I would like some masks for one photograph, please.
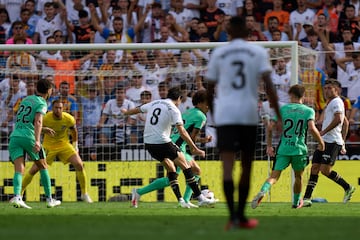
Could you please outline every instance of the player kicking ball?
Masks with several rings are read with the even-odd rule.
[[[304,170],[309,163],[308,156],[308,149],[306,143],[307,130],[310,130],[315,139],[319,142],[318,148],[321,152],[325,149],[325,145],[315,125],[315,113],[313,109],[303,104],[305,89],[302,85],[294,85],[289,89],[290,103],[285,105],[280,108],[280,112],[282,117],[282,131],[280,143],[276,155],[276,158],[273,169],[270,176],[261,187],[260,192],[256,195],[252,201],[251,206],[254,209],[258,207],[266,193],[270,190],[271,186],[277,182],[280,177],[282,171],[288,167],[291,164],[295,174],[295,180],[293,188],[294,192],[292,206],[294,208],[300,208],[303,206],[303,202],[300,196],[302,189],[302,179]],[[272,130],[277,120],[276,118],[267,129],[267,154],[273,158],[275,155],[274,149],[272,146]]]
[[[196,92],[192,98],[192,102],[194,107],[184,112],[182,115],[185,130],[188,132],[191,138],[195,142],[199,142],[206,143],[211,141],[211,136],[207,136],[204,138],[199,138],[200,130],[204,127],[206,120],[206,113],[208,112],[207,95],[205,90],[201,90]],[[132,194],[131,207],[137,208],[141,196],[150,192],[164,188],[170,186],[169,177],[163,177],[155,180],[148,185],[141,188],[135,189],[132,190]],[[181,137],[179,133],[175,127],[170,139],[177,145],[185,156],[186,161],[189,163],[194,174],[195,179],[198,182],[200,178],[200,167],[193,158],[191,154],[186,151],[188,144]],[[198,205],[192,204],[190,201],[193,192],[190,186],[187,184],[183,198],[186,204],[179,204],[180,207],[191,208],[198,208]],[[179,174],[181,173],[181,168],[177,167],[176,173]]]

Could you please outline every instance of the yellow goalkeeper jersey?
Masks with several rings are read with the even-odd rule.
[[[44,127],[48,127],[54,130],[56,135],[52,136],[48,135],[49,134],[44,134],[44,138],[43,145],[45,148],[49,148],[54,149],[64,147],[65,143],[69,143],[69,129],[73,127],[75,127],[75,122],[76,124],[75,118],[71,115],[65,112],[62,113],[62,119],[55,119],[53,115],[53,112],[49,112],[44,116],[43,121],[43,125]]]

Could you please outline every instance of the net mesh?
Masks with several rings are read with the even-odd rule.
[[[180,108],[183,111],[191,107],[191,95],[197,90],[203,88],[204,75],[211,52],[212,47],[192,47],[188,46],[178,49],[162,47],[138,49],[124,49],[121,44],[114,44],[113,48],[97,49],[96,45],[88,45],[87,50],[68,49],[56,50],[45,45],[39,50],[10,51],[3,55],[3,66],[0,70],[1,79],[0,88],[2,94],[1,103],[1,161],[8,161],[8,138],[14,123],[14,111],[22,98],[28,94],[33,94],[34,89],[31,84],[40,78],[49,78],[54,84],[53,96],[48,100],[49,110],[51,109],[51,101],[59,97],[64,104],[64,111],[70,113],[76,118],[79,135],[79,153],[85,164],[90,195],[97,201],[118,200],[129,199],[131,188],[145,185],[156,178],[165,176],[165,171],[144,149],[142,138],[144,115],[125,117],[119,112],[119,107],[109,106],[108,101],[117,98],[115,89],[123,86],[126,90],[123,97],[118,97],[118,104],[130,108],[151,100],[141,95],[145,92],[151,93],[152,100],[166,96],[166,88],[178,85],[182,86],[185,101]],[[275,68],[276,60],[283,57],[292,76],[291,83],[298,83],[297,75],[308,90],[307,104],[315,106],[314,92],[316,81],[311,73],[315,70],[316,52],[298,46],[297,55],[293,55],[289,44],[281,43],[268,47],[271,60]],[[201,188],[211,188],[217,195],[221,194],[221,171],[214,132],[214,124],[208,115],[208,121],[201,135],[213,135],[213,141],[207,144],[200,144],[206,153],[206,159],[197,159],[202,169]],[[73,167],[56,161],[50,169],[54,194],[57,198],[67,201],[75,201],[80,199],[81,193]],[[267,177],[270,166],[267,161],[264,121],[259,122],[258,135],[255,157],[259,162],[259,175]],[[8,164],[1,168],[0,191],[1,199],[8,200],[12,192],[12,165]],[[38,176],[36,176],[26,192],[26,197],[30,200],[37,200],[44,197]],[[174,200],[170,190],[160,190],[143,199],[151,201]],[[298,65],[299,72],[294,72],[291,65]],[[264,97],[264,90],[259,88],[259,96]],[[288,187],[283,187],[283,193],[289,194]],[[259,99],[259,115],[263,99]],[[313,149],[312,139],[309,138],[309,146]],[[83,45],[81,49],[86,49]],[[32,164],[27,164],[27,168]]]

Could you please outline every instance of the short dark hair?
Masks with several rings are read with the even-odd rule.
[[[182,92],[179,86],[175,86],[177,87],[173,87],[168,90],[167,98],[172,99],[170,100],[175,100],[179,99],[182,95]]]
[[[41,94],[46,94],[50,88],[51,90],[52,88],[52,84],[49,80],[45,78],[46,79],[42,79],[38,80],[38,81],[36,85],[37,92]]]
[[[301,98],[304,96],[305,92],[305,87],[302,85],[296,84],[292,86],[291,86],[288,92],[288,93],[293,95],[300,99]]]
[[[195,106],[199,104],[199,103],[203,103],[207,102],[207,91],[205,90],[200,90],[196,91],[194,95],[192,97],[192,104]]]
[[[338,81],[338,80],[332,78],[328,78],[330,79],[325,80],[325,85],[328,84],[333,85],[338,87],[341,86],[339,82]]]

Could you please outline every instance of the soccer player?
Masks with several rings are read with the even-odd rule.
[[[51,95],[52,89],[52,84],[47,80],[39,80],[37,83],[37,94],[26,97],[21,103],[16,116],[16,121],[14,130],[10,136],[9,148],[10,160],[13,162],[15,171],[13,179],[14,191],[14,197],[9,201],[13,206],[19,208],[25,208],[32,209],[22,200],[21,189],[22,180],[25,168],[25,153],[27,154],[30,160],[34,161],[34,165],[39,169],[42,183],[46,197],[47,207],[54,207],[60,205],[61,202],[52,198],[51,193],[51,183],[46,161],[45,160],[45,153],[41,145],[40,139],[43,122],[43,117],[47,110],[47,105],[46,100]]]
[[[301,85],[293,85],[288,91],[290,98],[290,103],[285,105],[280,108],[282,119],[283,130],[281,135],[281,139],[276,154],[276,160],[270,176],[262,186],[260,192],[256,195],[250,206],[254,209],[258,206],[265,195],[270,189],[272,185],[276,183],[280,177],[281,172],[291,164],[295,175],[295,182],[293,188],[294,192],[292,206],[294,208],[301,208],[303,203],[300,197],[302,189],[302,178],[305,167],[308,165],[308,149],[306,144],[307,130],[310,130],[315,139],[319,142],[318,151],[324,151],[325,146],[320,134],[315,125],[315,111],[311,108],[303,104],[305,92],[305,87]],[[272,146],[272,129],[274,126],[274,120],[267,130],[267,154],[272,157],[275,157],[274,149]]]
[[[273,107],[280,123],[281,119],[277,98],[276,91],[273,86],[270,76],[272,69],[267,51],[263,47],[246,42],[248,32],[247,32],[244,20],[240,17],[235,16],[231,18],[227,26],[227,31],[231,39],[230,44],[216,48],[213,52],[208,65],[208,70],[206,74],[207,83],[208,99],[210,110],[214,115],[214,121],[217,128],[217,146],[219,150],[220,158],[223,162],[223,186],[230,217],[228,224],[224,227],[226,231],[235,228],[255,228],[258,224],[257,219],[248,219],[244,212],[250,185],[250,176],[253,157],[255,150],[257,126],[259,121],[258,116],[258,89],[260,81],[263,80],[270,103]],[[234,195],[234,183],[232,173],[235,160],[235,154],[241,150],[241,162],[242,170],[238,187],[239,196],[237,209],[235,208]],[[214,104],[215,86],[216,84],[216,96]]]
[[[91,203],[93,202],[89,195],[87,189],[87,181],[86,172],[84,168],[83,163],[78,153],[77,139],[78,136],[75,124],[75,118],[71,115],[69,113],[63,112],[63,104],[60,99],[52,101],[52,112],[48,112],[44,118],[43,123],[45,134],[43,143],[47,156],[46,161],[50,166],[54,161],[57,158],[65,164],[70,163],[74,166],[81,190],[81,198],[84,202]],[[26,188],[32,180],[33,176],[39,171],[39,167],[35,163],[25,176],[22,183],[22,191],[24,192]],[[68,133],[70,133],[72,141],[72,145],[70,142]]]
[[[344,145],[344,140],[347,134],[348,126],[343,127],[343,124],[348,125],[348,123],[345,119],[345,115],[344,104],[342,100],[339,96],[337,79],[329,79],[325,81],[324,91],[327,102],[324,112],[324,119],[320,133],[325,143],[325,151],[316,150],[313,155],[311,171],[310,177],[307,186],[304,197],[304,207],[309,207],[312,205],[311,198],[312,193],[318,181],[318,175],[320,171],[324,175],[338,184],[344,189],[345,193],[343,201],[345,204],[350,200],[355,190],[355,187],[346,182],[345,179],[332,169],[339,152],[344,150],[342,149]]]
[[[205,115],[208,111],[207,96],[205,90],[198,90],[194,95],[192,99],[192,103],[195,107],[188,110],[182,114],[182,118],[184,123],[184,128],[189,134],[194,143],[198,141],[205,143],[211,141],[211,135],[204,138],[199,138],[199,131],[203,128],[206,121],[206,115]],[[145,194],[157,190],[170,186],[169,177],[163,177],[155,180],[145,187],[132,190],[132,207],[137,207],[140,197]],[[171,140],[177,145],[185,156],[186,161],[189,163],[194,174],[196,181],[198,182],[200,178],[200,167],[193,158],[186,150],[187,142],[182,139],[176,128],[171,136]],[[198,206],[191,203],[190,200],[193,192],[190,186],[186,184],[186,189],[183,197],[185,201],[190,207],[197,208]],[[178,166],[176,173],[179,174],[181,170]]]
[[[190,146],[191,153],[203,157],[205,156],[205,152],[199,149],[195,144],[184,127],[180,111],[177,106],[181,103],[181,90],[178,86],[173,88],[169,89],[167,99],[162,99],[156,100],[129,110],[122,109],[122,111],[125,115],[129,115],[147,112],[144,133],[144,138],[145,148],[151,155],[155,159],[161,162],[166,169],[170,185],[181,207],[187,208],[191,207],[184,201],[180,192],[175,165],[181,168],[185,176],[186,182],[194,192],[194,197],[198,199],[198,206],[213,204],[214,201],[206,198],[201,192],[195,177],[192,172],[190,164],[186,161],[185,157],[177,145],[172,142],[170,137],[172,124],[174,125],[182,139]]]

